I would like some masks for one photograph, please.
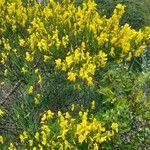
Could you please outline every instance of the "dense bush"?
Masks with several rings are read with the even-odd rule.
[[[149,17],[150,9],[150,1],[148,0],[142,0],[144,1],[136,0],[104,0],[96,0],[96,1],[98,5],[100,10],[102,10],[99,12],[103,15],[107,15],[105,16],[110,17],[112,14],[113,10],[118,3],[120,3],[124,5],[126,5],[125,12],[121,21],[122,24],[127,23],[129,23],[133,28],[138,29],[144,27],[145,25],[149,25],[150,21],[150,15]]]
[[[0,137],[1,149],[70,149],[74,148],[79,149],[113,149],[117,148],[122,149],[136,149],[149,147],[150,135],[149,123],[150,117],[150,113],[149,109],[150,105],[149,98],[150,82],[149,65],[143,64],[143,72],[132,72],[132,59],[139,59],[141,55],[144,55],[146,44],[150,38],[150,26],[145,27],[141,30],[135,30],[128,24],[121,24],[120,21],[125,11],[125,5],[117,4],[111,16],[107,18],[99,13],[97,4],[92,0],[86,0],[82,3],[74,3],[71,1],[65,0],[58,2],[51,0],[40,3],[33,1],[29,3],[25,3],[20,0],[13,1],[9,0],[0,1],[0,8],[1,12],[0,17],[0,85],[2,90],[0,92],[1,97],[0,102]],[[39,135],[42,139],[37,139]],[[76,109],[72,111],[74,108],[74,104]]]
[[[100,14],[105,15],[107,16],[105,17],[110,17],[112,14],[114,9],[118,2],[126,6],[125,9],[125,13],[124,13],[120,23],[121,24],[129,23],[132,27],[133,28],[137,30],[144,27],[145,25],[149,25],[150,23],[150,1],[148,0],[142,0],[144,1],[138,0],[102,0],[96,0],[96,1],[98,5],[99,11],[100,9]],[[143,57],[140,58],[132,59],[131,63],[132,67],[133,70],[137,71],[142,71],[142,65]],[[148,45],[147,48],[146,57],[143,58],[149,61],[150,61],[150,48],[149,43],[146,44]]]
[[[149,139],[150,133],[150,108],[149,110],[150,102],[150,74],[149,69],[141,74],[142,73],[133,73],[129,72],[125,67],[123,70],[123,66],[119,67],[115,66],[113,70],[112,68],[105,73],[103,79],[99,81],[99,86],[98,91],[102,94],[104,99],[107,104],[105,107],[106,110],[102,110],[100,111],[98,116],[102,121],[106,120],[107,122],[110,120],[117,120],[118,123],[120,128],[120,131],[114,141],[112,141],[112,145],[119,148],[124,149],[141,149],[143,148],[148,149],[150,145],[150,137]],[[106,109],[106,106],[112,106],[108,108],[110,109]],[[112,148],[110,145],[110,149]]]

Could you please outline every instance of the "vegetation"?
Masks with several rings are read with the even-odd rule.
[[[35,150],[50,149],[92,149],[96,150],[101,149],[148,149],[150,145],[150,65],[147,58],[147,45],[150,39],[150,27],[143,14],[143,10],[138,10],[142,17],[143,24],[133,14],[133,18],[138,22],[134,22],[130,16],[126,17],[130,11],[125,12],[126,8],[131,9],[123,4],[127,4],[127,2],[116,1],[108,13],[105,17],[107,8],[106,1],[98,1],[89,0],[72,2],[68,0],[58,1],[50,0],[39,2],[35,1],[9,0],[0,0],[0,105],[0,149],[4,150],[27,149]]]
[[[124,15],[123,16],[121,20],[121,24],[128,23],[134,28],[137,29],[139,29],[145,26],[145,25],[149,25],[150,21],[150,16],[148,15],[150,12],[150,1],[148,0],[142,0],[144,1],[136,0],[104,0],[96,0],[97,5],[98,4],[100,11],[101,9],[100,13],[103,15],[107,15],[105,16],[110,17],[112,14],[113,10],[118,3],[120,3],[126,6]]]

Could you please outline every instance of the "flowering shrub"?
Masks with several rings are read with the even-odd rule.
[[[150,92],[149,94],[150,88],[150,69],[146,68],[148,69],[142,73],[134,73],[128,72],[128,70],[122,66],[118,67],[114,66],[114,68],[110,67],[112,68],[106,72],[103,79],[99,79],[98,83],[99,83],[98,91],[102,94],[106,104],[104,108],[104,110],[99,111],[96,118],[98,118],[104,122],[110,123],[110,120],[116,120],[119,125],[119,134],[117,134],[117,138],[115,135],[115,140],[113,139],[114,140],[105,146],[110,148],[112,148],[111,143],[113,146],[113,148],[118,147],[122,149],[134,149],[143,148],[148,149],[150,145],[150,127],[149,129],[150,124],[149,119],[150,121]]]
[[[66,72],[67,79],[71,81],[78,81],[82,80],[87,82],[88,85],[92,85],[95,72],[105,66],[107,62],[113,61],[119,62],[124,61],[130,61],[132,57],[136,56],[137,58],[141,54],[146,46],[144,42],[144,33],[141,31],[136,31],[127,24],[120,26],[119,23],[124,11],[125,6],[118,4],[115,9],[112,16],[107,19],[104,17],[100,16],[96,8],[96,3],[92,0],[86,0],[81,6],[76,6],[73,2],[65,1],[58,3],[54,1],[49,1],[45,7],[40,3],[35,2],[32,4],[28,3],[28,5],[24,6],[21,0],[16,1],[2,1],[0,7],[2,12],[0,17],[1,21],[0,27],[1,33],[1,38],[0,42],[1,48],[1,63],[4,76],[11,78],[11,80],[16,80],[16,78],[27,78],[32,75],[34,79],[34,83],[42,84],[44,76],[42,72],[43,66],[53,64],[55,68]],[[33,86],[35,85],[28,85]]]
[[[27,147],[25,148],[30,149],[34,149],[32,150],[41,149],[73,149],[81,147],[87,147],[87,149],[92,149],[97,150],[101,147],[99,146],[106,141],[109,141],[114,134],[118,132],[118,124],[113,122],[110,129],[109,130],[105,128],[103,124],[96,119],[93,115],[88,113],[89,111],[90,110],[83,111],[79,111],[78,116],[77,118],[72,117],[69,112],[63,113],[59,110],[57,114],[54,114],[51,110],[49,110],[44,112],[41,116],[40,122],[39,129],[38,131],[31,135],[31,134],[24,131],[20,133],[19,138],[20,141],[16,146],[13,144],[11,142],[8,148],[10,150]],[[0,136],[0,140],[1,144],[4,144],[3,138],[4,137]],[[58,116],[56,120],[55,115]],[[92,110],[94,106],[95,105],[92,105]],[[72,108],[73,112],[74,108]]]
[[[149,0],[144,0],[141,2],[140,0],[128,1],[116,0],[118,1],[112,0],[96,0],[96,1],[98,4],[99,9],[100,9],[102,14],[108,16],[106,17],[110,17],[112,13],[113,10],[117,4],[118,3],[122,3],[120,4],[126,5],[126,10],[124,14],[122,20],[121,18],[121,23],[125,23],[128,22],[133,28],[138,29],[139,29],[145,26],[145,25],[149,25],[150,21],[150,18],[148,14],[149,14],[150,2]]]
[[[0,108],[0,116],[2,116],[0,123],[6,130],[12,123],[12,127],[7,136],[4,131],[0,135],[0,144],[7,149],[70,149],[81,149],[79,148],[94,149],[105,148],[113,143],[112,136],[115,140],[115,135],[118,131],[118,124],[124,124],[120,120],[119,115],[120,111],[126,110],[132,106],[128,100],[139,99],[144,99],[144,91],[137,99],[134,92],[129,93],[130,97],[122,95],[118,92],[116,86],[111,87],[113,78],[109,72],[115,63],[117,73],[119,66],[126,67],[131,60],[136,57],[140,57],[146,47],[146,43],[150,38],[150,27],[148,26],[141,30],[135,30],[128,24],[120,25],[120,20],[125,10],[125,6],[118,4],[114,10],[112,15],[109,19],[98,13],[97,4],[92,0],[86,0],[80,5],[68,0],[64,0],[61,2],[50,0],[44,3],[33,1],[26,3],[21,0],[0,0],[0,71],[0,86],[7,86],[4,96],[2,91],[2,97],[0,104],[5,105],[7,111],[5,117]],[[95,102],[92,102],[93,116],[91,111],[86,111],[80,110],[78,115],[68,111],[71,99],[77,107],[84,104],[88,108],[91,99],[96,99],[99,107],[95,110]],[[124,75],[118,72],[120,76],[114,81],[120,81]],[[125,85],[123,84],[118,90],[127,90]],[[120,113],[129,119],[129,124],[131,119],[126,113]],[[42,116],[39,115],[45,110],[49,110],[44,112]],[[133,112],[130,108],[128,113]],[[102,117],[101,120],[96,118]],[[124,82],[128,81],[128,77]]]

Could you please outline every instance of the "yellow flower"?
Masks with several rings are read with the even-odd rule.
[[[3,144],[4,143],[3,138],[0,134],[0,144]]]
[[[0,117],[3,117],[5,113],[4,114],[4,110],[3,112],[1,108],[0,109]]]
[[[66,36],[62,38],[62,43],[65,48],[66,48],[69,40],[69,38],[67,34]]]
[[[23,39],[19,39],[19,44],[22,48],[25,44],[25,40]]]
[[[72,117],[70,115],[67,111],[65,117],[66,118],[68,119]]]
[[[48,110],[47,113],[47,118],[50,119],[53,117],[54,113],[50,110]]]
[[[39,144],[38,143],[39,150],[43,150],[43,147]],[[48,144],[47,145],[48,147]]]
[[[39,69],[35,69],[35,74],[38,74],[39,73]]]
[[[105,136],[104,136],[100,138],[99,143],[104,143],[102,142],[106,141],[107,137]]]
[[[28,72],[27,68],[26,67],[22,67],[21,72],[24,74]]]
[[[66,59],[66,63],[68,68],[70,68],[70,67],[73,62],[73,57],[71,56],[67,56]]]
[[[76,49],[74,53],[74,57],[73,58],[75,63],[78,64],[80,60],[81,54],[79,50],[80,49]]]
[[[27,135],[26,131],[23,132],[23,133],[19,135],[19,137],[22,144],[25,140],[25,138],[26,140],[28,136]]]
[[[60,69],[62,65],[60,57],[59,59],[55,60],[56,66],[56,68]]]
[[[40,103],[40,99],[41,95],[39,94],[37,94],[34,98],[34,100],[35,104],[39,104]]]
[[[91,109],[95,109],[95,101],[93,100],[91,104]]]
[[[42,139],[41,143],[44,145],[48,144],[47,143],[46,133],[45,135],[44,131],[42,135]]]
[[[28,94],[32,94],[33,92],[33,86],[29,86],[28,89]]]
[[[71,111],[74,111],[75,105],[73,103],[71,106]]]
[[[77,74],[72,72],[68,72],[68,78],[67,79],[71,81],[75,81],[76,79]]]
[[[112,131],[108,131],[107,134],[107,139],[110,140],[110,138],[114,135],[114,131],[110,132]]]
[[[43,38],[40,42],[39,41],[37,45],[40,50],[42,50],[42,49],[46,51],[47,49],[47,41],[44,39]]]
[[[62,115],[61,111],[59,111],[57,112],[58,116],[59,117],[63,116]]]
[[[44,122],[47,118],[46,114],[43,114],[42,118],[41,119],[41,123],[45,123]]]
[[[134,56],[139,57],[142,53],[144,50],[146,46],[147,45],[142,45],[135,51],[134,52]]]
[[[48,62],[50,60],[50,56],[45,55],[43,56],[44,58],[44,62]]]
[[[39,141],[39,134],[40,133],[36,132],[34,137],[35,137],[36,140]]]
[[[131,61],[132,55],[132,53],[130,51],[127,58],[127,61]]]
[[[92,77],[88,77],[86,78],[88,86],[92,86],[93,84],[93,78]]]
[[[82,111],[79,111],[79,115],[81,118],[83,114]]]
[[[99,58],[100,66],[104,67],[107,61],[107,54],[102,51],[99,51],[98,58]]]
[[[96,143],[94,143],[94,150],[98,150],[99,148],[98,149],[98,144]]]
[[[26,58],[26,60],[31,62],[32,60],[33,62],[33,56],[28,52],[26,52],[25,60]]]
[[[81,143],[82,144],[85,139],[85,136],[81,135],[79,135],[78,139],[79,143]]]
[[[5,69],[4,72],[4,76],[7,76],[8,74],[8,69]]]
[[[37,149],[34,145],[33,150],[37,150]]]
[[[45,134],[49,134],[50,130],[48,126],[49,125],[44,125],[44,123],[41,127],[42,131],[46,132],[45,133]]]
[[[111,57],[114,57],[115,56],[114,49],[115,51],[114,47],[111,47],[110,53],[109,53]]]
[[[11,48],[9,43],[7,42],[8,43],[4,43],[4,48],[8,51],[10,51]]]
[[[87,69],[90,74],[93,75],[95,74],[96,66],[97,65],[93,64],[89,63],[87,66]]]
[[[42,79],[41,75],[38,75],[39,80],[38,78],[38,84],[41,84],[42,83]]]
[[[16,150],[15,145],[14,147],[13,143],[10,143],[9,148],[8,146],[8,150]]]
[[[28,143],[29,141],[29,146],[33,146],[33,140],[29,140]]]
[[[118,124],[113,122],[111,126],[111,128],[117,132],[118,132]]]
[[[105,139],[108,137],[104,136],[103,136],[99,133],[98,132],[95,136],[95,138],[96,142],[101,143],[102,143],[107,140]]]
[[[119,3],[120,4],[117,4],[116,8],[120,10],[123,10],[124,8],[124,6],[123,5]]]

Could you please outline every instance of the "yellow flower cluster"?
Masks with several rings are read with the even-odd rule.
[[[17,150],[13,143],[10,143],[9,148],[8,146],[8,150]]]
[[[96,69],[96,62],[97,58],[95,57],[91,57],[89,52],[86,51],[85,42],[82,42],[80,47],[76,48],[75,50],[71,50],[68,54],[63,62],[62,62],[60,58],[56,60],[55,59],[56,65],[56,67],[65,71],[69,70],[68,73],[68,80],[73,81],[75,81],[77,77],[81,77],[80,78],[87,81],[88,85],[89,85],[93,84],[93,80],[92,77],[95,73]],[[104,53],[100,52],[100,54],[98,56],[99,62],[101,65],[105,65],[106,55],[101,55]],[[74,69],[75,68],[77,69]]]
[[[150,40],[150,26],[146,26],[143,33],[145,39]]]
[[[139,57],[145,48],[146,47],[145,42],[150,39],[150,27],[146,27],[143,32],[142,30],[137,31],[133,29],[127,24],[120,26],[120,20],[125,10],[125,6],[118,4],[115,9],[112,16],[110,18],[102,17],[98,12],[96,3],[92,0],[85,0],[81,5],[77,6],[71,1],[64,0],[61,2],[56,2],[53,0],[49,0],[47,4],[43,6],[43,4],[35,1],[31,4],[30,2],[25,6],[21,0],[12,1],[10,0],[0,0],[0,32],[2,33],[0,36],[0,63],[4,66],[3,69],[6,70],[9,66],[11,61],[21,60],[25,63],[20,63],[20,72],[26,76],[32,69],[33,64],[39,57],[42,64],[55,62],[56,68],[65,71],[67,75],[67,79],[74,82],[79,79],[86,81],[88,85],[92,85],[95,72],[105,66],[108,62],[113,60],[117,62],[126,61],[130,61],[132,57]],[[39,79],[38,83],[41,84],[43,75],[39,73]]]
[[[28,137],[26,131],[23,132],[23,133],[19,135],[19,136],[21,143],[25,141]]]
[[[83,111],[79,111],[78,115],[79,116],[75,118],[68,112],[63,113],[59,110],[57,114],[55,114],[50,110],[44,112],[41,116],[39,128],[39,130],[33,134],[28,133],[24,130],[19,136],[20,141],[16,147],[11,143],[10,144],[9,149],[22,148],[21,146],[25,147],[28,149],[38,150],[51,149],[57,149],[64,150],[73,149],[77,149],[82,145],[87,145],[89,150],[90,149],[98,150],[105,141],[109,141],[118,131],[118,124],[114,122],[112,123],[111,127],[108,128],[110,129],[106,129],[103,124],[94,117],[93,118],[93,114],[88,114],[89,110]],[[93,110],[94,108],[95,110],[95,101],[92,101],[91,105]],[[0,135],[0,142],[3,143],[3,139]],[[72,111],[74,111],[74,105],[72,105],[73,109],[71,108]]]

